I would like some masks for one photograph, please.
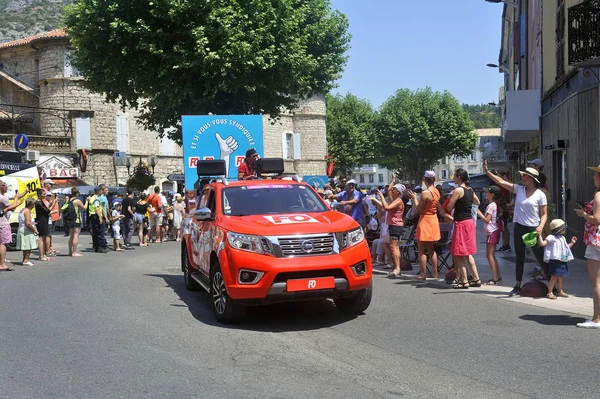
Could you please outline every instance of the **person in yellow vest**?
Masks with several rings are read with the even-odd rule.
[[[91,226],[91,232],[93,243],[93,248],[94,252],[107,253],[108,250],[105,232],[106,227],[104,224],[105,217],[103,204],[99,197],[102,193],[103,187],[98,185],[95,189],[95,194],[89,198],[88,209],[88,215]]]

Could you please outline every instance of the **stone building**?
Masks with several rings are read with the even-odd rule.
[[[83,78],[69,61],[70,45],[66,33],[59,29],[30,37],[0,44],[0,149],[12,149],[16,133],[26,133],[30,139],[29,149],[41,151],[40,162],[58,158],[65,167],[79,168],[83,149],[86,153],[87,167],[76,175],[90,186],[103,182],[114,186],[124,185],[128,177],[127,167],[114,165],[114,153],[124,153],[132,157],[135,163],[141,160],[147,163],[148,156],[158,156],[154,177],[163,189],[174,190],[178,188],[176,183],[167,180],[167,175],[183,173],[182,148],[170,139],[158,139],[157,133],[146,130],[138,124],[136,110],[128,109],[104,101],[104,96],[92,93],[83,87]],[[314,97],[301,103],[295,111],[285,113],[278,121],[272,123],[267,116],[263,116],[264,157],[282,157],[286,159],[286,171],[306,175],[325,175],[326,161],[325,102],[323,97]],[[64,186],[74,185],[74,181],[64,180]]]
[[[468,157],[446,157],[439,160],[433,169],[436,173],[436,178],[443,181],[452,180],[455,169],[463,168],[471,175],[475,175],[483,173],[483,158],[487,159],[490,163],[490,168],[496,168],[495,163],[502,161],[504,164],[505,152],[501,143],[501,128],[490,129],[477,129],[476,132],[479,136],[475,150]]]

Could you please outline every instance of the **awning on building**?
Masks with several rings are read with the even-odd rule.
[[[7,72],[2,70],[0,70],[0,77],[4,78],[21,89],[30,93],[38,97],[38,95],[34,87],[33,87],[13,76]]]
[[[63,188],[74,187],[89,186],[89,184],[78,178],[60,179],[52,178],[50,179],[54,182],[53,189],[58,189]]]

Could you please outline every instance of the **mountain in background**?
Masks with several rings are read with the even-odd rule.
[[[476,129],[497,128],[501,128],[501,109],[499,106],[483,104],[475,105],[463,104],[462,106],[465,111],[469,114],[470,118],[474,123]]]
[[[73,0],[0,0],[0,42],[10,41],[52,30],[60,27],[65,5],[71,4]]]

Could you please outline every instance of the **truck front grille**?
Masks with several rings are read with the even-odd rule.
[[[281,252],[284,257],[305,256],[309,256],[329,254],[333,252],[334,242],[334,238],[332,234],[325,234],[323,235],[300,236],[288,237],[279,237],[278,242],[281,249]]]

